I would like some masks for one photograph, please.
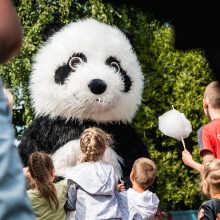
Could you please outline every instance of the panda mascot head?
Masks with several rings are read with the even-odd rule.
[[[84,120],[85,119],[91,119],[98,122],[117,121],[130,121],[134,115],[141,100],[141,95],[143,87],[143,76],[136,56],[126,36],[118,29],[109,25],[101,23],[95,20],[88,19],[69,24],[51,38],[38,53],[33,68],[30,87],[32,101],[37,116],[48,115],[52,118],[59,116],[67,120],[72,119]]]
[[[143,87],[143,75],[137,58],[127,37],[117,28],[97,21],[93,19],[86,19],[68,24],[50,38],[41,48],[37,54],[33,66],[30,81],[30,88],[31,98],[36,117],[31,126],[27,130],[22,139],[19,149],[24,163],[30,153],[36,150],[43,150],[51,153],[60,152],[63,147],[69,145],[55,158],[60,158],[57,166],[64,164],[70,153],[67,148],[78,152],[73,146],[78,145],[78,140],[83,130],[87,127],[94,126],[99,127],[111,134],[115,140],[115,150],[119,156],[123,159],[126,167],[126,161],[131,164],[137,157],[146,155],[145,149],[139,149],[140,141],[134,133],[129,124],[141,102],[141,98]],[[137,153],[132,156],[132,149]],[[63,153],[68,154],[64,158]],[[35,132],[35,137],[31,134]],[[140,148],[146,148],[144,145]]]

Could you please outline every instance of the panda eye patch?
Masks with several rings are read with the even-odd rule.
[[[114,69],[116,73],[120,71],[120,67],[118,63],[116,62],[111,62],[110,65],[110,67],[114,68]]]
[[[83,62],[82,58],[78,57],[72,57],[69,61],[69,65],[72,70],[74,70],[79,66],[83,64]]]
[[[114,68],[115,72],[115,73],[119,73],[121,76],[121,78],[124,84],[124,87],[123,92],[129,92],[132,84],[132,80],[131,79],[127,73],[122,67],[120,64],[120,61],[115,58],[116,57],[111,56],[106,59],[105,64],[112,68]]]
[[[110,57],[106,59],[105,64],[115,69],[115,72],[119,72],[121,70],[120,63],[115,57],[110,56]]]

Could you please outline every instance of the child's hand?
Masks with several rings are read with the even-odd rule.
[[[125,188],[124,182],[122,180],[121,183],[120,182],[117,186],[117,191],[120,192],[127,190]]]
[[[199,213],[198,214],[198,220],[202,219],[204,216],[204,209],[200,209]]]
[[[194,160],[193,161],[192,156],[189,151],[185,150],[183,151],[182,152],[182,159],[185,165],[190,166]]]

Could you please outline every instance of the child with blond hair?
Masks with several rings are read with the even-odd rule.
[[[201,205],[199,209],[198,220],[213,220],[220,219],[220,159],[214,159],[206,164],[203,169],[203,173],[201,175],[201,189],[204,194],[210,198],[210,199],[206,201]]]
[[[93,127],[91,128],[85,129],[81,136],[80,141],[80,148],[82,153],[80,163],[74,167],[70,170],[67,176],[69,186],[68,195],[68,199],[66,205],[66,209],[69,211],[75,211],[75,218],[70,215],[67,219],[85,220],[110,219],[121,219],[121,213],[119,209],[117,200],[115,194],[117,187],[117,180],[116,175],[112,166],[102,160],[105,152],[106,148],[112,146],[112,139],[110,135],[106,133],[102,130],[98,128]]]
[[[30,188],[27,192],[30,200],[37,220],[66,220],[66,213],[64,209],[65,204],[67,199],[67,181],[65,180],[55,183],[53,183],[55,177],[55,173],[53,163],[51,156],[43,152],[35,152],[30,155],[28,162],[28,169],[25,174],[27,176],[30,178]]]
[[[149,191],[149,188],[153,183],[156,177],[157,169],[155,163],[151,160],[147,158],[143,157],[138,159],[134,162],[132,170],[130,174],[130,179],[132,184],[132,188],[130,188],[126,191],[119,192],[117,196],[119,204],[120,209],[122,213],[122,220],[147,220],[154,219],[158,209],[159,200],[156,194]]]

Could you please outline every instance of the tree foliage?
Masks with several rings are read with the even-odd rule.
[[[184,113],[192,123],[193,131],[189,138],[186,141],[188,150],[192,152],[195,159],[200,163],[197,141],[197,131],[200,126],[207,122],[203,112],[202,103],[204,90],[206,86],[211,80],[211,75],[205,58],[203,52],[198,50],[194,51],[176,51],[173,47],[173,31],[170,26],[164,25],[155,28],[151,37],[148,50],[146,55],[142,54],[140,57],[146,77],[145,87],[142,105],[135,119],[134,124],[144,137],[150,150],[151,156],[157,163],[158,167],[158,192],[161,202],[161,206],[170,210],[186,209],[190,208],[197,209],[201,202],[201,196],[199,192],[199,175],[194,171],[186,167],[182,161],[182,143],[163,135],[158,129],[158,117],[166,111],[171,110],[172,105],[178,110]],[[146,57],[148,57],[148,63],[146,66]]]
[[[147,144],[152,159],[156,162],[158,169],[157,192],[161,202],[161,208],[172,210],[192,208],[196,209],[201,202],[201,197],[198,188],[198,183],[199,177],[197,173],[183,165],[181,158],[182,147],[181,143],[168,137],[163,136],[158,129],[158,117],[173,106],[185,114],[192,124],[193,132],[187,140],[187,148],[193,152],[193,156],[199,161],[196,132],[201,125],[207,122],[204,116],[202,108],[202,102],[204,89],[211,79],[210,71],[203,53],[201,50],[183,52],[174,50],[173,46],[173,28],[168,24],[162,24],[154,19],[151,14],[142,12],[136,9],[123,6],[119,8],[102,2],[102,0],[87,0],[83,1],[63,0],[13,0],[19,14],[23,28],[24,36],[24,40],[23,47],[19,55],[8,64],[0,67],[0,71],[7,87],[11,88],[15,98],[15,103],[13,119],[15,126],[17,136],[19,139],[24,130],[31,122],[34,116],[29,97],[28,84],[33,58],[39,47],[43,42],[45,31],[49,31],[49,27],[56,23],[62,24],[62,25],[81,18],[91,17],[109,24],[115,25],[124,30],[128,30],[132,35],[132,42],[142,67],[145,77],[145,87],[143,95],[143,102],[134,120],[134,125]]]

